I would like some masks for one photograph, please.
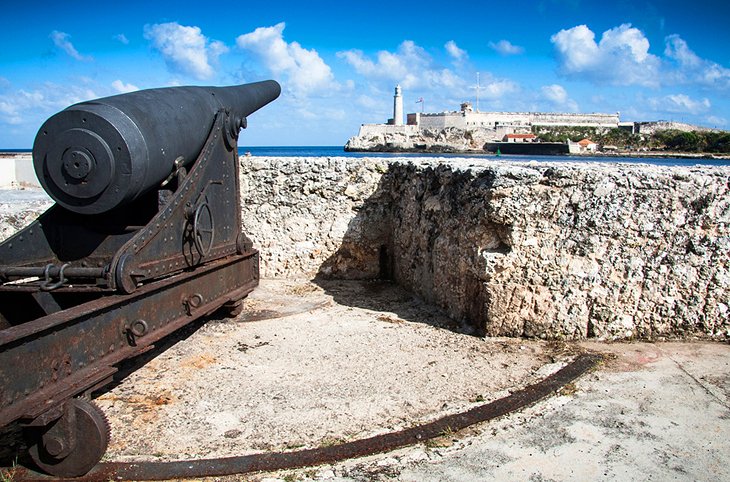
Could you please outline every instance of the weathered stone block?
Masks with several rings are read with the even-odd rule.
[[[440,306],[453,318],[471,323],[481,332],[492,335],[615,339],[705,335],[717,338],[730,338],[730,200],[727,167],[660,167],[648,165],[520,163],[465,160],[353,159],[285,159],[243,160],[245,186],[243,213],[247,227],[262,251],[264,276],[371,278],[389,276],[428,301]]]

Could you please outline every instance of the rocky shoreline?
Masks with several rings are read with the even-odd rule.
[[[651,131],[641,135],[635,134],[607,135],[605,129],[591,131],[577,127],[572,130],[554,132],[549,129],[534,139],[526,142],[508,142],[491,129],[464,129],[459,127],[421,128],[415,125],[392,126],[367,124],[362,126],[358,135],[349,138],[344,147],[345,152],[372,152],[433,154],[489,154],[497,151],[497,146],[503,147],[502,155],[509,146],[515,154],[528,155],[561,155],[595,157],[636,157],[723,159],[730,159],[729,146],[716,139],[702,143],[698,141],[693,144],[676,144],[685,138],[668,135],[674,131]],[[586,138],[594,139],[598,148],[579,151],[564,140]],[[676,131],[692,138],[691,133]]]
[[[692,153],[672,151],[649,151],[618,150],[609,152],[604,151],[581,153],[570,153],[569,157],[604,158],[661,158],[725,160],[730,160],[730,154],[704,153],[706,152]],[[352,148],[345,145],[344,152],[374,153],[393,153],[416,154],[446,154],[483,155],[492,156],[496,158],[501,157],[483,149],[461,149],[451,146],[442,145],[406,147],[391,145],[381,146],[370,148]]]

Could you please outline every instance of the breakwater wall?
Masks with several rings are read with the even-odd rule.
[[[485,334],[505,336],[618,339],[705,336],[722,339],[730,338],[730,168],[594,164],[513,163],[489,161],[328,158],[249,158],[242,158],[242,210],[245,227],[262,253],[262,276],[270,277],[390,278]]]

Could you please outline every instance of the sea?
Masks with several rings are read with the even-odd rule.
[[[463,158],[522,162],[531,161],[545,162],[614,163],[644,164],[666,166],[693,166],[697,165],[712,166],[730,166],[730,159],[690,158],[650,157],[588,156],[557,156],[511,155],[503,154],[499,156],[487,153],[478,154],[412,153],[385,153],[363,152],[347,152],[340,146],[244,146],[239,148],[239,155],[245,155],[249,152],[251,156],[272,157],[306,157],[391,158],[395,157],[416,158]],[[28,153],[32,151],[26,149],[6,149],[2,152]]]
[[[693,166],[697,165],[720,166],[730,166],[730,159],[684,158],[650,157],[588,156],[563,156],[545,155],[541,156],[527,155],[497,155],[487,153],[477,154],[413,153],[345,152],[342,146],[253,146],[251,147],[239,147],[239,155],[244,155],[276,157],[313,157],[390,158],[395,157],[416,158],[462,158],[509,161],[565,162],[592,163],[602,162],[659,165],[664,166]]]

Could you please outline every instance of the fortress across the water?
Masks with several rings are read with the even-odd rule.
[[[619,113],[553,113],[531,112],[483,112],[473,109],[470,102],[462,103],[459,111],[450,111],[434,113],[408,113],[404,124],[403,119],[403,104],[401,88],[398,84],[395,88],[393,111],[393,117],[384,124],[362,124],[358,135],[348,140],[348,145],[353,148],[367,140],[381,139],[386,143],[398,143],[398,139],[404,139],[421,136],[424,132],[455,129],[463,131],[479,132],[479,136],[491,141],[499,141],[509,134],[529,134],[534,126],[578,126],[610,129],[620,127],[634,131],[634,122],[620,123]]]
[[[407,125],[415,125],[424,129],[454,127],[462,129],[472,129],[478,127],[490,129],[511,129],[515,131],[529,128],[533,125],[544,126],[581,126],[611,128],[619,127],[619,114],[597,113],[586,114],[572,113],[509,112],[482,112],[474,111],[470,103],[466,102],[461,105],[460,111],[433,113],[412,113],[407,115]]]

